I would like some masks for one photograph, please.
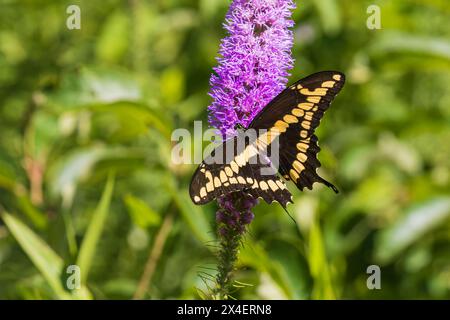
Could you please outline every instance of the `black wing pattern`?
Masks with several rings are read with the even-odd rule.
[[[255,118],[246,130],[253,129],[264,134],[259,133],[255,138],[248,141],[244,136],[240,134],[218,146],[202,163],[197,169],[192,178],[190,186],[190,194],[192,201],[196,204],[204,204],[218,197],[232,192],[241,191],[246,192],[255,197],[260,197],[269,203],[277,200],[284,208],[288,202],[292,202],[292,197],[285,184],[278,176],[276,172],[269,173],[261,171],[271,166],[267,159],[272,154],[268,147],[276,140],[279,147],[279,172],[285,179],[293,181],[300,190],[305,188],[312,189],[313,182],[319,182],[328,186],[337,192],[336,187],[318,175],[316,171],[320,164],[317,157],[319,151],[318,140],[314,133],[330,103],[344,85],[345,77],[342,73],[334,71],[325,71],[311,75],[296,82],[282,92],[265,107]]]
[[[318,175],[316,171],[321,164],[316,157],[319,151],[318,140],[314,133],[330,103],[343,87],[345,80],[344,74],[336,71],[324,71],[311,75],[296,82],[286,89],[267,105],[253,120],[249,127],[255,129],[276,129],[281,132],[279,139],[279,171],[285,179],[293,181],[300,190],[306,188],[311,189],[314,182],[323,183],[337,192],[336,187]]]
[[[216,148],[210,156],[204,160],[193,175],[190,186],[190,194],[191,198],[195,204],[205,204],[220,196],[233,192],[240,191],[246,192],[256,198],[262,197],[267,203],[278,202],[285,208],[287,203],[292,201],[292,196],[285,184],[270,167],[269,163],[264,156],[260,156],[264,153],[262,149],[263,145],[254,140],[246,142],[240,147],[238,141],[246,140],[243,135],[240,135],[228,140]],[[234,152],[226,152],[230,149]],[[227,155],[231,157],[227,159]]]

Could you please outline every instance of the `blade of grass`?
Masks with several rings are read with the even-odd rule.
[[[65,227],[67,244],[68,244],[69,251],[72,257],[75,257],[77,253],[78,249],[76,241],[76,236],[71,215],[67,208],[63,208],[62,211],[62,215]]]
[[[95,252],[98,243],[107,217],[114,187],[114,175],[110,174],[109,176],[99,203],[93,215],[85,235],[78,255],[77,264],[81,271],[81,283],[82,285],[86,284],[87,279]]]
[[[288,299],[292,299],[294,295],[292,285],[286,275],[278,261],[271,259],[264,248],[260,244],[256,243],[250,239],[246,239],[246,244],[240,248],[240,254],[238,263],[238,267],[242,266],[250,266],[259,271],[267,273],[272,279],[279,287],[284,294]]]
[[[409,209],[401,218],[390,226],[378,233],[376,244],[375,257],[380,263],[384,264],[392,262],[396,258],[407,248],[413,244],[419,242],[425,235],[430,233],[434,229],[442,225],[450,216],[450,197],[438,197],[414,206]]]
[[[144,271],[140,279],[138,286],[134,295],[132,299],[142,299],[148,290],[149,285],[151,284],[152,278],[164,248],[164,246],[169,236],[172,226],[174,217],[173,213],[169,213],[164,219],[162,225],[157,234],[145,266]]]
[[[64,265],[63,259],[56,254],[48,245],[45,241],[44,241],[27,226],[22,222],[11,214],[5,212],[0,215],[11,233],[36,267],[40,272],[59,299],[69,299],[72,297],[64,289],[61,283],[60,279]]]
[[[311,274],[314,280],[314,286],[312,294],[312,299],[336,299],[335,291],[332,283],[330,271],[330,267],[327,260],[323,238],[318,217],[315,217],[309,236],[309,254],[308,258]]]

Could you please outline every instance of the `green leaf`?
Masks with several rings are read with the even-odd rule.
[[[294,295],[292,291],[292,287],[287,278],[284,270],[281,264],[277,260],[272,260],[262,246],[250,240],[241,248],[238,263],[241,265],[250,266],[261,272],[267,273],[270,277],[279,287],[282,291],[286,298],[293,298]]]
[[[92,177],[94,173],[94,169],[101,161],[112,160],[123,160],[130,164],[134,159],[138,160],[143,158],[143,153],[139,150],[120,147],[106,147],[102,145],[95,145],[85,148],[75,149],[56,160],[49,169],[47,175],[48,184],[51,188],[52,195],[62,195],[64,206],[70,206],[74,196],[78,184]]]
[[[422,54],[432,56],[439,57],[450,60],[450,43],[448,39],[426,36],[421,36],[414,34],[402,32],[391,31],[389,32],[385,32],[377,39],[373,43],[370,49],[373,53],[383,55],[391,52],[410,53]]]
[[[427,233],[441,225],[450,218],[450,197],[437,198],[424,203],[419,206],[412,209],[409,212],[390,227],[382,231],[377,240],[375,254],[376,258],[383,264],[392,261],[395,257],[412,244],[418,241]]]
[[[120,69],[104,68],[90,68],[82,67],[80,71],[67,74],[63,77],[60,89],[48,96],[50,106],[58,111],[63,111],[72,110],[90,105],[112,103],[122,101],[131,101],[136,102],[141,101],[142,97],[141,90],[137,82],[131,74]]]
[[[125,203],[127,207],[129,213],[134,223],[140,227],[143,228],[159,225],[161,221],[160,215],[146,204],[143,200],[137,198],[130,194],[129,194],[124,197]]]
[[[11,233],[30,259],[46,280],[49,285],[53,290],[59,299],[70,299],[70,295],[65,291],[61,283],[60,279],[64,265],[63,259],[56,254],[46,243],[27,226],[17,218],[5,212],[0,215]]]
[[[100,201],[92,217],[80,248],[77,263],[81,271],[81,283],[86,284],[87,279],[95,253],[96,248],[100,239],[108,214],[114,187],[114,175],[110,173]]]
[[[7,164],[0,160],[0,188],[6,189],[10,191],[14,191],[14,189],[16,186],[16,182],[14,176],[10,175],[9,172],[4,172],[6,171],[5,169]]]
[[[129,47],[129,36],[130,24],[127,15],[121,11],[117,11],[109,17],[103,26],[102,31],[96,43],[96,53],[100,61],[105,61],[114,63],[120,60],[124,55]]]
[[[166,69],[162,74],[161,77],[161,94],[163,98],[169,105],[179,102],[184,95],[185,81],[184,77],[184,73],[179,68],[174,67]]]
[[[277,239],[271,242],[267,249],[271,261],[277,262],[280,266],[279,272],[285,284],[285,287],[289,289],[289,297],[292,299],[305,299],[309,297],[311,277],[309,275],[308,264],[304,256],[303,257],[296,247],[296,246],[286,241]]]
[[[337,5],[336,0],[315,0],[314,3],[319,13],[322,25],[325,32],[330,34],[334,34],[340,31],[341,27],[341,20],[340,7]]]
[[[214,239],[211,235],[211,228],[206,218],[202,209],[198,206],[194,205],[189,197],[187,189],[176,190],[173,185],[169,185],[168,189],[180,211],[181,215],[198,240],[204,243],[209,243]]]
[[[18,207],[20,211],[24,213],[37,228],[41,230],[47,228],[48,222],[46,215],[35,207],[31,202],[28,196],[26,195],[17,194],[15,198]]]
[[[334,289],[332,283],[329,264],[328,265],[323,238],[319,222],[316,217],[309,234],[309,252],[308,259],[310,266],[310,270],[311,274],[314,279],[314,286],[312,294],[312,299],[334,299],[336,298]]]
[[[120,101],[109,104],[95,104],[91,106],[86,106],[87,109],[94,111],[93,120],[94,130],[100,131],[110,139],[120,141],[129,140],[145,133],[152,127],[159,131],[168,140],[170,140],[172,129],[171,123],[161,115],[146,105],[138,103],[126,101]]]

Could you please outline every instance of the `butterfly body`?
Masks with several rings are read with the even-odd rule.
[[[317,137],[314,132],[332,100],[343,86],[345,79],[344,74],[334,71],[324,71],[309,76],[298,81],[287,88],[270,102],[253,120],[245,130],[239,130],[236,136],[225,141],[208,156],[197,169],[192,178],[190,188],[190,194],[192,201],[196,204],[204,204],[216,198],[229,193],[239,191],[245,192],[256,198],[262,198],[269,203],[276,201],[285,207],[292,197],[285,184],[278,175],[287,180],[291,180],[301,190],[305,188],[312,189],[313,182],[320,182],[337,191],[333,185],[318,175],[316,171],[320,164],[317,158],[317,154],[320,150]]]

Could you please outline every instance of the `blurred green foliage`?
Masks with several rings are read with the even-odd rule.
[[[174,128],[192,128],[194,120],[206,120],[208,81],[224,31],[221,27],[229,0],[74,1],[1,0],[0,11],[0,298],[36,299],[69,298],[199,298],[196,288],[206,289],[199,275],[214,274],[214,204],[197,208],[189,200],[187,188],[194,166],[170,164],[171,133]],[[256,217],[244,242],[235,278],[246,284],[234,294],[237,298],[292,299],[355,298],[450,298],[450,28],[450,2],[443,0],[363,1],[297,0],[293,80],[319,70],[334,69],[347,73],[348,83],[327,114],[318,132],[321,143],[322,173],[342,190],[339,196],[320,186],[303,193],[293,190],[296,205],[288,207],[298,222],[298,228],[278,206],[261,203],[255,210]],[[373,264],[381,266],[381,290],[366,289],[366,268]],[[72,291],[66,288],[67,266],[74,264],[81,266],[81,289]],[[76,3],[81,9],[81,30],[66,29],[67,5]],[[369,30],[366,26],[368,5],[380,5],[382,30]]]

